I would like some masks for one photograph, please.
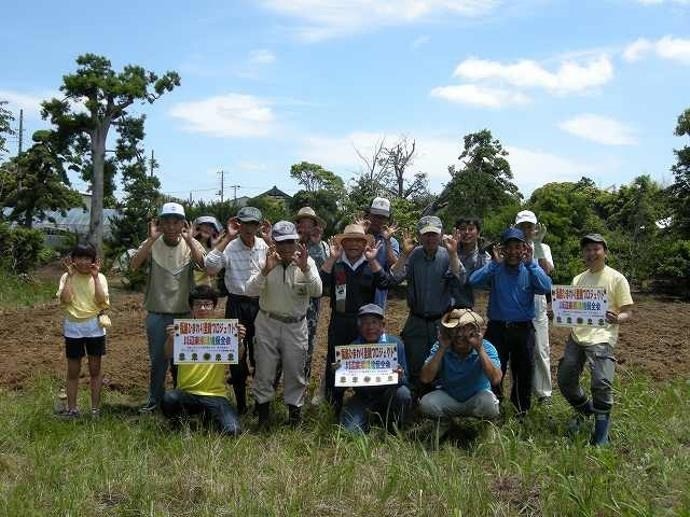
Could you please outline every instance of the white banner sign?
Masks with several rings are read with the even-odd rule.
[[[239,347],[238,330],[238,319],[174,319],[175,333],[173,347],[173,364],[238,364]]]
[[[584,326],[601,327],[607,325],[606,318],[606,313],[608,309],[607,290],[603,287],[583,287],[559,285],[553,285],[552,290],[552,307],[554,314],[553,323],[558,326]]]
[[[389,385],[398,385],[398,375],[396,371],[398,367],[397,343],[372,343],[370,344],[354,344],[337,346],[335,350],[335,359],[339,366],[335,372],[335,387],[359,387]]]

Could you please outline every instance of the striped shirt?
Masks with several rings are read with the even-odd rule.
[[[253,247],[247,247],[240,237],[237,237],[221,252],[214,248],[205,258],[205,269],[210,274],[215,274],[225,267],[225,283],[229,293],[237,295],[246,295],[246,284],[252,273],[261,270],[265,264],[268,246],[262,238],[255,238]]]

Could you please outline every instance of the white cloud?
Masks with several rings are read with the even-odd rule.
[[[41,102],[48,100],[54,97],[61,98],[60,92],[29,93],[25,93],[7,90],[0,90],[0,100],[4,100],[8,102],[6,108],[16,113],[14,117],[18,119],[20,109],[23,109],[25,117],[40,118]]]
[[[487,87],[475,84],[463,84],[459,85],[454,85],[438,87],[434,88],[431,92],[432,96],[444,99],[452,102],[490,108],[500,108],[512,105],[523,105],[529,103],[530,99],[524,93],[499,88]]]
[[[423,35],[425,36],[420,36],[416,38],[411,42],[410,47],[411,49],[416,50],[423,46],[427,44],[432,40],[429,36]]]
[[[350,34],[366,30],[373,30],[382,26],[390,26],[407,24],[436,15],[450,14],[467,17],[476,17],[492,12],[501,0],[263,0],[264,6],[278,13],[298,19],[306,23],[297,30],[299,37],[306,41],[316,41]]]
[[[628,126],[612,118],[602,116],[594,114],[581,114],[560,123],[559,128],[568,133],[600,144],[613,146],[634,145],[637,143],[637,137],[634,130]]]
[[[690,39],[676,38],[669,36],[665,36],[655,41],[651,41],[644,38],[640,38],[626,47],[623,53],[624,59],[630,62],[634,62],[639,60],[652,52],[659,58],[678,62],[684,64],[690,64]]]
[[[555,94],[564,94],[579,93],[607,83],[613,78],[613,67],[607,55],[599,55],[583,63],[579,63],[573,60],[563,60],[556,71],[549,71],[540,64],[532,60],[524,59],[512,64],[505,64],[495,61],[472,58],[466,59],[456,67],[454,75],[470,81],[495,81],[502,82],[517,88],[536,88],[543,89]]]
[[[197,101],[182,102],[175,105],[169,111],[170,115],[184,121],[184,129],[191,132],[203,133],[218,137],[262,137],[270,134],[275,117],[269,101],[250,95],[230,93],[225,95],[213,97]]]
[[[259,65],[265,65],[274,63],[277,57],[270,50],[266,49],[254,49],[249,54],[249,60],[250,64]]]

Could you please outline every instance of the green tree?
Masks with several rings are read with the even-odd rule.
[[[325,169],[320,165],[303,161],[299,163],[292,165],[290,171],[290,176],[303,186],[306,192],[314,192],[320,190],[327,190],[338,196],[345,193],[344,181],[339,176],[332,172]]]
[[[448,224],[461,215],[471,215],[485,218],[488,214],[501,208],[521,201],[522,197],[517,186],[512,181],[513,175],[507,158],[508,152],[504,150],[499,140],[494,138],[488,129],[469,134],[464,137],[464,148],[458,159],[464,164],[459,170],[454,166],[448,167],[451,178],[432,210],[443,208],[442,215]]]
[[[65,214],[67,209],[81,205],[82,201],[78,192],[72,189],[66,172],[64,160],[57,150],[61,144],[57,141],[55,133],[48,131],[38,131],[32,136],[35,144],[19,156],[4,164],[0,170],[0,182],[3,186],[0,202],[3,206],[12,207],[9,219],[21,222],[26,228],[31,228],[35,218],[42,220],[46,218],[46,211],[60,211]]]
[[[127,109],[137,101],[152,103],[165,93],[171,91],[180,84],[180,76],[175,72],[167,72],[161,77],[139,66],[126,65],[121,72],[114,71],[108,58],[93,54],[85,54],[77,58],[78,69],[75,73],[63,76],[63,83],[59,89],[66,95],[64,99],[53,99],[43,103],[42,115],[57,127],[57,132],[71,138],[71,155],[75,163],[79,163],[75,152],[88,145],[92,172],[92,199],[89,241],[97,247],[101,247],[103,231],[104,178],[106,145],[110,128],[114,125],[118,130],[121,122],[127,117]]]
[[[671,168],[675,178],[674,183],[670,186],[670,191],[673,197],[674,213],[674,225],[685,239],[690,238],[690,146],[687,145],[673,152],[676,154],[677,162]],[[678,118],[675,133],[676,136],[686,136],[690,137],[690,109],[686,109]]]
[[[14,120],[12,113],[8,109],[4,108],[8,101],[0,100],[0,158],[3,154],[9,152],[6,146],[7,140],[7,136],[10,136],[14,134],[11,124]]]

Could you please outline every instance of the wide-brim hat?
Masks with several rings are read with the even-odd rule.
[[[449,329],[462,327],[469,324],[475,325],[481,328],[484,324],[484,319],[477,313],[469,309],[453,309],[444,315],[441,321],[442,326]]]
[[[310,207],[302,207],[297,213],[294,220],[297,224],[302,219],[310,219],[314,221],[318,226],[324,227],[326,226],[325,221],[316,214],[314,210]]]
[[[348,239],[355,239],[362,240],[366,241],[366,244],[372,247],[375,241],[373,235],[366,233],[362,225],[355,224],[351,224],[346,226],[344,232],[335,236],[334,235],[334,240],[337,244],[341,245],[343,240]]]

